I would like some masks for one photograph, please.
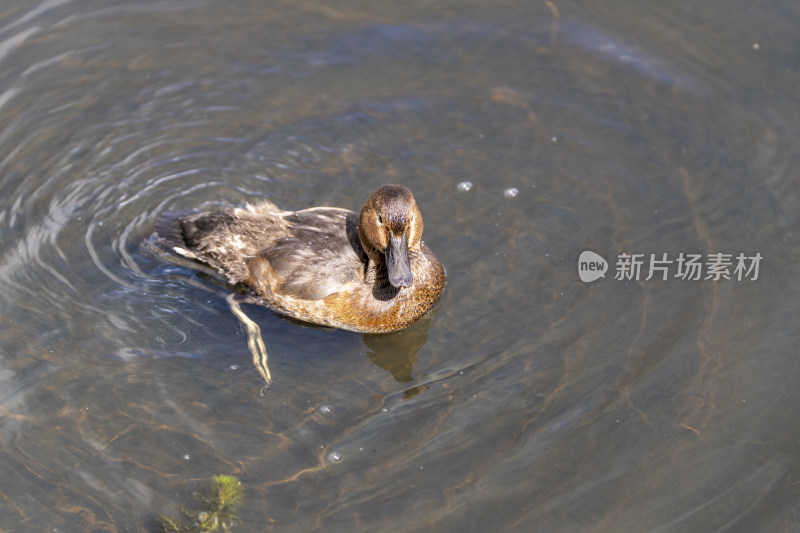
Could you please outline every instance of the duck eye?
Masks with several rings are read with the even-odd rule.
[[[383,219],[381,214],[378,215],[378,220],[380,224],[383,224]]]

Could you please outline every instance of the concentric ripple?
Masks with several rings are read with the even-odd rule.
[[[797,515],[790,493],[795,469],[796,382],[798,225],[796,63],[789,54],[745,58],[736,32],[713,34],[678,8],[630,5],[631,13],[517,2],[383,6],[206,1],[185,3],[55,2],[10,5],[0,13],[0,498],[0,530],[146,530],[157,513],[173,514],[204,478],[223,473],[239,476],[246,489],[242,529],[317,531],[715,530],[746,523],[781,527]],[[229,289],[214,275],[160,248],[152,232],[159,214],[172,209],[213,209],[267,198],[288,209],[327,204],[357,209],[373,188],[393,181],[409,184],[425,218],[425,240],[447,267],[448,287],[434,314],[408,330],[388,336],[365,336],[298,325],[256,306],[247,309],[264,331],[276,384],[262,397],[244,335],[223,301]],[[758,282],[620,281],[612,274],[589,285],[578,280],[575,260],[586,249],[612,260],[618,253],[762,253],[765,262]],[[704,5],[709,17],[740,29],[742,21]]]

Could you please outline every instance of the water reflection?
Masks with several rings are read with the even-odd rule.
[[[431,321],[435,313],[429,313],[411,327],[399,332],[387,335],[376,335],[368,334],[363,336],[364,343],[369,349],[366,355],[373,364],[391,373],[395,380],[401,383],[413,382],[412,370],[417,360],[418,353],[426,343],[428,330],[431,326]]]
[[[5,530],[157,530],[156,514],[174,514],[199,481],[221,473],[239,476],[246,492],[241,530],[319,531],[574,531],[793,530],[798,522],[796,477],[797,329],[798,118],[793,5],[756,12],[737,3],[718,6],[559,3],[556,39],[551,9],[526,2],[409,3],[398,6],[236,3],[150,4],[91,2],[10,3],[0,14],[0,527]],[[377,184],[402,181],[413,190],[425,218],[425,239],[447,268],[448,288],[430,319],[396,335],[370,336],[299,326],[259,306],[247,309],[263,330],[277,383],[262,397],[243,332],[223,301],[228,289],[192,264],[167,262],[150,240],[157,215],[169,209],[226,207],[268,197],[288,209],[324,204],[354,208]],[[621,253],[761,252],[763,269],[757,282],[578,280],[575,262],[584,249],[609,258]]]

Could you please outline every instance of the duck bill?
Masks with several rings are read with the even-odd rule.
[[[388,278],[391,285],[398,288],[408,287],[412,285],[413,279],[411,269],[407,238],[407,234],[405,232],[399,237],[390,234],[389,244],[385,253],[385,257],[388,274]]]

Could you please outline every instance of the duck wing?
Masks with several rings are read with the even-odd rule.
[[[254,261],[267,261],[272,270],[279,275],[278,288],[272,287],[283,296],[307,300],[318,300],[342,289],[344,285],[363,281],[367,257],[360,244],[357,226],[357,215],[351,211],[338,208],[312,208],[282,215],[285,222],[285,236],[263,250]]]

